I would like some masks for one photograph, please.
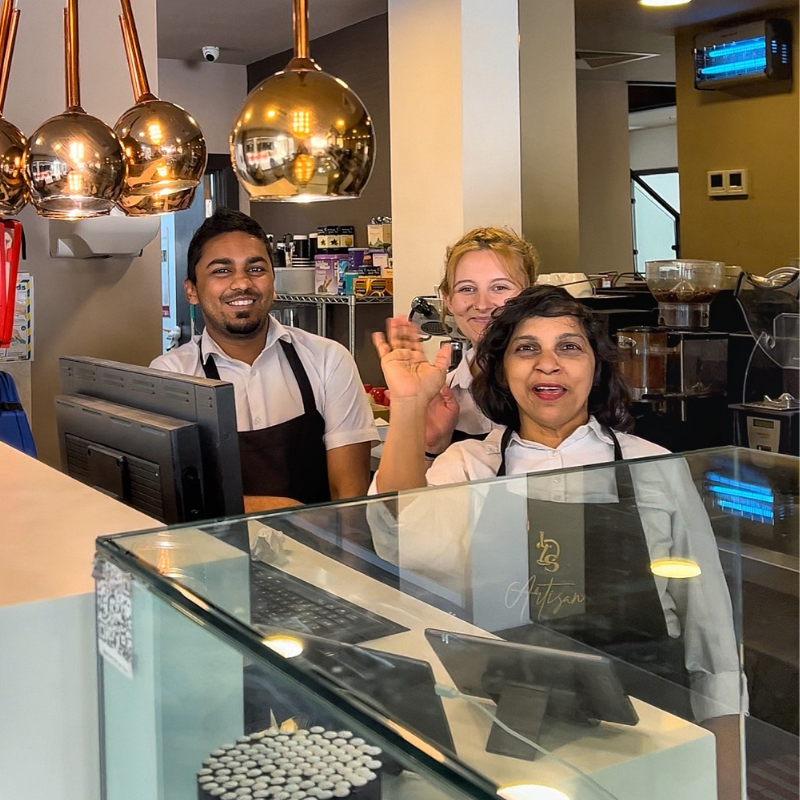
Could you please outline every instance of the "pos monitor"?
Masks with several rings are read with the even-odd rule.
[[[544,718],[549,717],[582,724],[596,724],[601,720],[635,726],[638,716],[616,675],[612,661],[607,656],[511,643],[505,641],[427,628],[425,636],[453,680],[460,693],[494,700],[497,706],[496,719],[515,732],[516,737],[494,723],[486,745],[486,751],[523,759],[534,759],[538,750],[525,741],[537,743]]]
[[[62,394],[55,399],[62,467],[66,473],[168,524],[244,513],[233,385],[228,383],[88,357],[64,357],[59,360]]]

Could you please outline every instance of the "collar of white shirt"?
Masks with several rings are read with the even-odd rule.
[[[291,342],[291,338],[289,333],[285,327],[274,317],[270,316],[267,336],[264,348],[255,361],[258,361],[263,355],[281,339]],[[208,332],[208,328],[205,328],[201,336],[199,341],[203,357],[203,364],[207,361],[209,355],[213,354],[231,363],[243,363],[227,355],[211,336]]]
[[[470,348],[465,354],[456,368],[451,374],[450,386],[464,389],[468,389],[472,386],[473,378],[471,371],[471,365],[474,360],[476,351],[475,348]]]
[[[613,445],[613,440],[607,430],[599,423],[595,417],[590,415],[588,422],[579,427],[556,448],[552,448],[544,444],[522,439],[516,432],[512,433],[508,447],[516,446],[536,450],[564,450],[579,444],[588,436],[593,436],[607,444]],[[497,428],[488,435],[485,441],[490,453],[499,454],[502,438],[505,428]]]

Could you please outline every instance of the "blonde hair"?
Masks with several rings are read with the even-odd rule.
[[[540,260],[538,253],[534,247],[511,230],[492,227],[481,227],[472,230],[465,234],[453,245],[446,250],[444,275],[438,289],[441,297],[447,298],[451,295],[455,279],[457,266],[462,257],[469,252],[484,250],[491,250],[512,279],[519,283],[522,289],[527,288],[535,283]]]

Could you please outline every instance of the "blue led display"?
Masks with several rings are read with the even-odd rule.
[[[721,89],[725,90],[734,85],[765,81],[792,81],[791,58],[792,26],[788,19],[769,18],[761,20],[743,23],[735,27],[699,34],[694,37],[694,66],[695,88],[708,90]]]
[[[775,519],[774,494],[770,488],[749,482],[737,480],[715,473],[708,473],[706,477],[708,483],[707,490],[710,494],[713,505],[733,516],[737,516],[768,524],[773,524]]]
[[[697,77],[703,79],[722,79],[739,77],[763,73],[767,65],[766,52],[766,36],[760,36],[738,41],[726,42],[704,48],[699,54],[697,66]]]

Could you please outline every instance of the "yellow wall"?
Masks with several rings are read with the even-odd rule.
[[[798,256],[799,179],[798,146],[798,10],[796,6],[766,15],[791,19],[793,31],[794,76],[790,92],[776,92],[767,83],[729,91],[697,91],[693,85],[693,35],[710,30],[708,26],[681,30],[676,37],[678,160],[680,178],[681,214],[681,253],[683,257],[714,259],[741,266],[748,271],[763,274]],[[750,193],[748,198],[712,199],[707,196],[707,170],[741,168],[750,169]]]

